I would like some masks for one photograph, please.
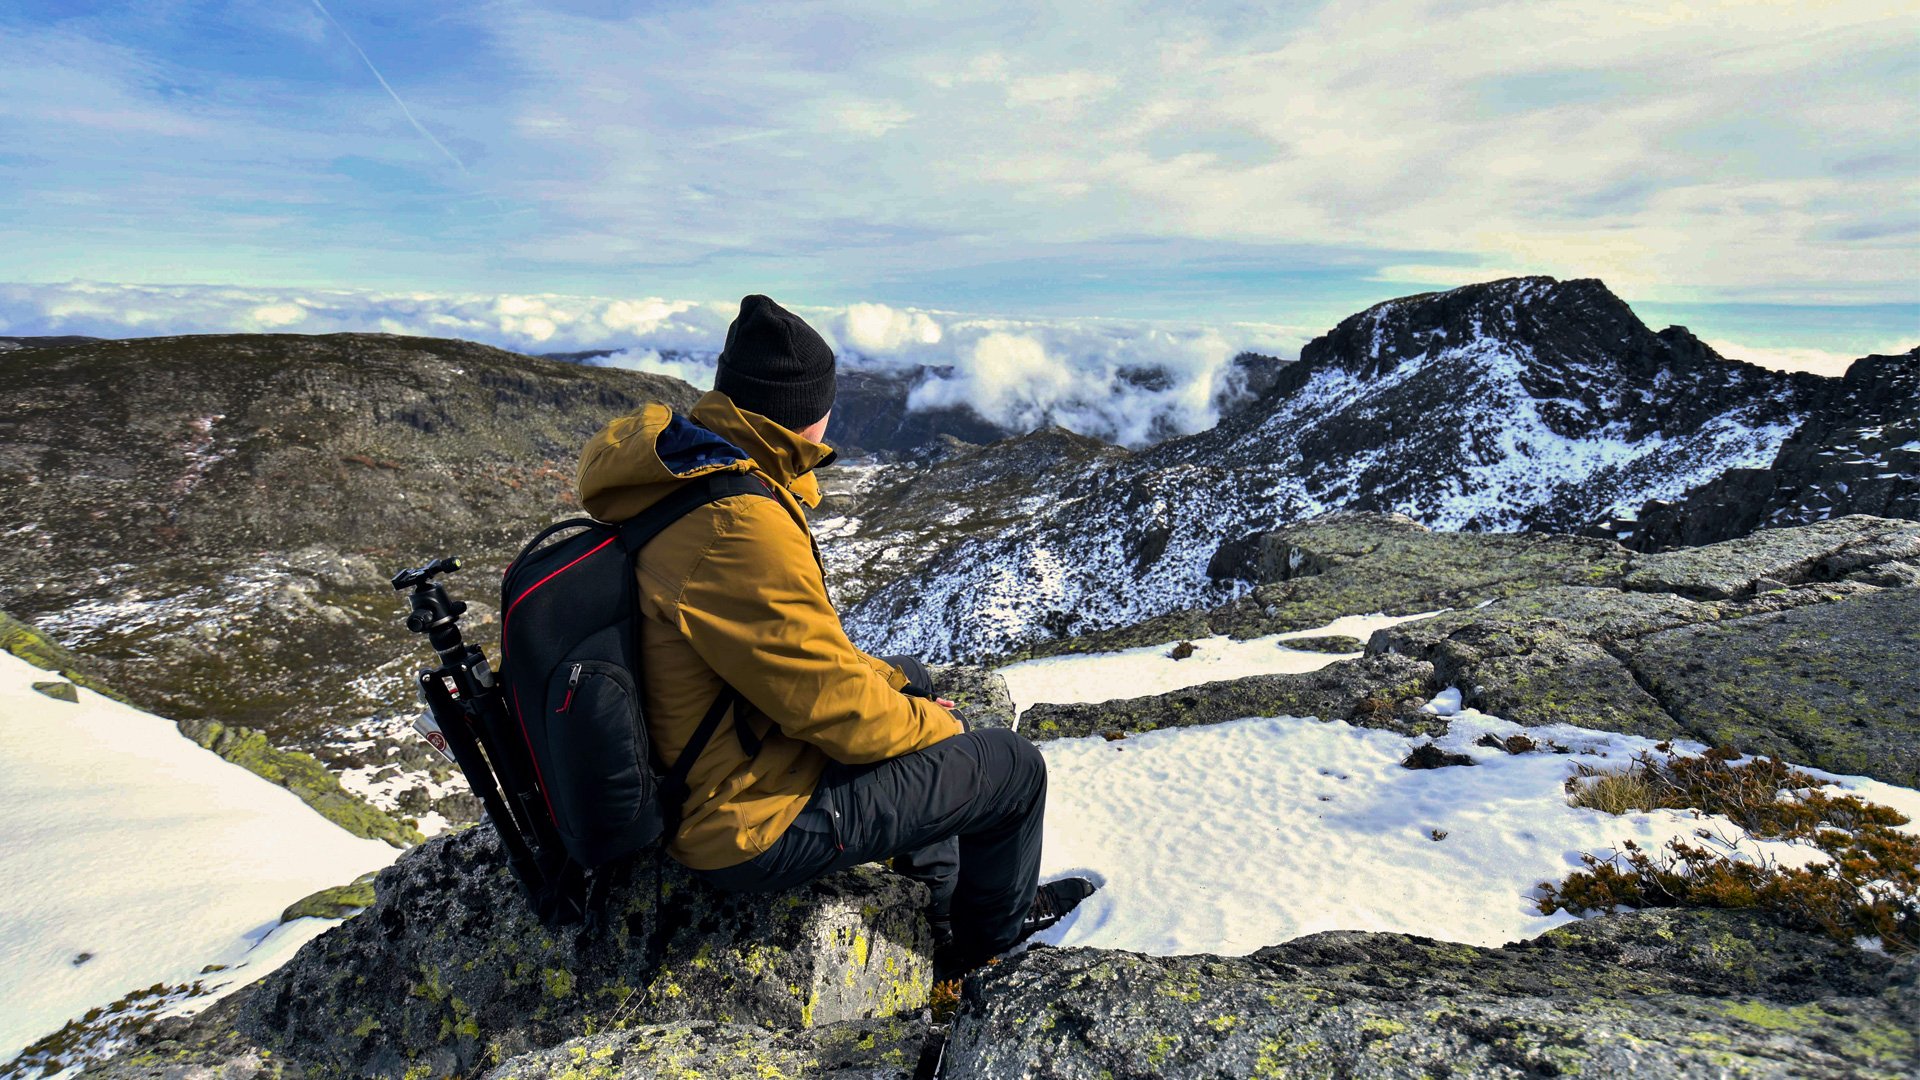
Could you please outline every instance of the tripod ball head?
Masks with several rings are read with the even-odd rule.
[[[392,586],[398,592],[430,582],[438,574],[458,571],[462,564],[460,557],[441,557],[419,567],[402,570],[392,578]]]

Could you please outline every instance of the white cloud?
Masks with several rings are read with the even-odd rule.
[[[307,309],[299,303],[278,303],[258,306],[250,313],[253,324],[263,328],[281,328],[291,326],[304,321],[308,314]]]
[[[1706,344],[1722,355],[1732,359],[1742,360],[1766,368],[1784,371],[1802,371],[1829,377],[1842,376],[1859,355],[1809,348],[1753,346],[1725,340],[1706,340]],[[1891,342],[1867,352],[1884,355],[1897,355],[1912,349],[1918,341],[1903,343]]]
[[[18,278],[205,278],[362,286],[405,285],[624,293],[633,288],[717,296],[765,287],[824,296],[905,295],[930,305],[1062,310],[1046,287],[996,283],[993,266],[1086,264],[1153,283],[1173,251],[1272,258],[1276,275],[1329,266],[1349,278],[1445,285],[1518,272],[1601,278],[1626,297],[1675,303],[1912,303],[1920,294],[1920,70],[1911,61],[1912,5],[1887,2],[1671,4],[1665,0],[1365,0],[1344,4],[877,4],[840,0],[770,9],[738,0],[592,16],[578,3],[471,5],[428,20],[400,13],[362,40],[429,132],[468,165],[471,183],[438,156],[306,4],[239,3],[291,73],[219,67],[182,42],[226,11],[189,1],[146,16],[136,6],[52,23],[0,15],[11,49],[0,80],[0,238]],[[1211,309],[1206,266],[1185,263],[1187,295],[1154,310],[1258,310],[1260,282]],[[526,311],[512,333],[560,344],[586,335],[560,311]],[[708,324],[694,309],[653,315],[605,309],[584,316],[641,334],[650,318]],[[456,319],[500,322],[462,307]]]

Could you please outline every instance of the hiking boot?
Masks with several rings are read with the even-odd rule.
[[[1088,879],[1075,877],[1048,882],[1039,887],[1015,943],[1026,941],[1034,934],[1058,923],[1081,902],[1096,891],[1098,886]]]
[[[1036,891],[1035,897],[1010,948],[1026,941],[1033,935],[1058,923],[1082,901],[1099,887],[1085,878],[1066,878],[1042,884]],[[982,954],[976,946],[955,940],[949,936],[948,940],[937,945],[933,956],[934,980],[936,984],[959,978],[968,972],[988,962],[994,954]]]

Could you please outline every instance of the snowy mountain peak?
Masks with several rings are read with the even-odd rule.
[[[1678,326],[1654,333],[1597,279],[1515,278],[1389,301],[1359,312],[1307,346],[1259,401],[1212,430],[1081,468],[990,469],[991,450],[969,463],[1001,482],[994,499],[1020,511],[991,530],[956,535],[917,573],[865,596],[848,623],[889,649],[943,657],[988,655],[1047,638],[1084,633],[1231,597],[1246,586],[1209,575],[1215,552],[1254,534],[1334,510],[1395,511],[1436,529],[1577,531],[1656,499],[1670,499],[1730,469],[1764,467],[1800,423],[1821,380],[1725,360]],[[1022,476],[1023,491],[1006,490],[1008,476]]]

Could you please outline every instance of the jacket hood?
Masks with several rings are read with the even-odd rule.
[[[622,521],[643,511],[686,480],[714,472],[759,470],[810,508],[820,501],[819,485],[811,470],[831,461],[835,453],[829,447],[804,438],[758,414],[738,409],[726,395],[710,391],[697,402],[689,417],[680,416],[663,404],[650,404],[613,421],[588,441],[582,452],[576,483],[583,508],[600,521]]]

